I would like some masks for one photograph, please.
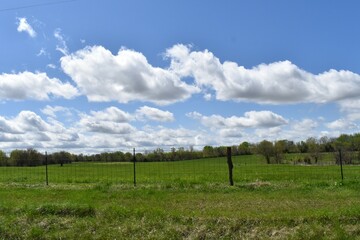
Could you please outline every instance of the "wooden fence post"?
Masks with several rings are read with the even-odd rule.
[[[233,186],[234,185],[233,178],[233,164],[232,160],[231,147],[227,147],[227,161],[229,172],[229,178],[230,186]]]
[[[47,151],[45,151],[45,173],[46,177],[45,175],[46,179],[46,184],[48,187],[48,160]]]
[[[135,148],[133,148],[133,181],[135,187],[136,185],[136,161]]]
[[[344,180],[343,171],[342,156],[342,152],[340,148],[339,150],[339,158],[340,164],[341,176],[342,182]]]

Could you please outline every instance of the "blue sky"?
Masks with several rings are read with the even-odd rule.
[[[360,31],[356,24],[360,22],[359,1],[267,1],[263,0],[235,1],[164,1],[81,0],[69,1],[47,0],[8,0],[0,2],[0,149],[7,151],[31,147],[48,152],[62,150],[87,153],[118,150],[130,151],[134,147],[141,150],[149,149],[193,146],[200,149],[205,145],[237,145],[244,141],[257,142],[264,139],[273,140],[287,139],[297,141],[313,137],[335,137],[342,133],[354,133],[359,131],[360,111]]]

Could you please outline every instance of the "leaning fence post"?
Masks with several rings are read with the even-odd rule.
[[[46,184],[48,187],[48,162],[47,151],[45,151],[45,166],[46,180]]]
[[[135,148],[133,148],[133,181],[135,187],[136,185],[136,159],[135,152]]]
[[[230,186],[233,186],[234,185],[233,178],[233,164],[232,160],[231,147],[227,147],[227,161],[229,172],[229,178]]]
[[[342,182],[344,179],[343,172],[343,168],[342,164],[343,166],[342,161],[342,152],[340,148],[339,150],[339,156],[340,166],[341,172],[341,176]]]

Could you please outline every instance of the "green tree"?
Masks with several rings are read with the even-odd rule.
[[[282,163],[283,159],[283,154],[285,153],[286,147],[286,140],[278,140],[280,141],[276,141],[273,148],[273,154],[275,161],[275,163]]]
[[[5,152],[1,150],[0,151],[0,166],[8,166],[9,162],[8,164],[8,157],[7,157]]]
[[[15,149],[17,150],[13,150],[10,154],[10,160],[12,164],[12,165],[17,166],[26,166],[27,164],[27,155],[25,150],[21,150]]]
[[[42,165],[42,155],[36,150],[32,148],[30,148],[26,150],[27,167],[28,166],[37,166]]]
[[[320,148],[320,146],[317,139],[313,137],[311,137],[306,140],[306,143],[308,147],[308,151],[310,155],[311,158],[314,159],[315,163],[317,164],[321,157]]]
[[[218,146],[220,147],[215,147],[214,150],[214,155],[217,157],[223,157],[227,155],[227,147],[223,146]]]
[[[132,162],[133,160],[133,154],[129,152],[126,152],[124,156],[124,160],[127,162]]]
[[[71,163],[72,161],[72,156],[69,152],[63,151],[59,151],[61,152],[56,152],[52,154],[51,154],[52,156],[52,160],[55,162],[53,163],[61,164],[59,165],[63,166],[63,164]]]
[[[248,142],[245,141],[241,143],[238,148],[238,151],[240,155],[249,155],[251,154],[251,150],[250,145]]]
[[[307,146],[306,142],[302,141],[300,142],[298,142],[297,145],[298,150],[302,153],[307,153],[308,151],[308,144]]]
[[[271,158],[274,154],[274,147],[272,142],[265,140],[264,140],[258,144],[257,148],[257,152],[265,157],[267,163],[270,164],[271,162]]]
[[[144,162],[144,155],[141,153],[136,153],[135,157],[136,155],[136,161],[139,162]]]
[[[214,155],[214,148],[211,146],[207,146],[209,145],[205,146],[204,145],[203,152],[203,157],[205,158],[209,157],[213,157]]]
[[[321,137],[318,141],[321,153],[322,152],[334,152],[335,148],[334,150],[334,143],[333,145],[334,140],[326,136],[322,136],[324,137]]]

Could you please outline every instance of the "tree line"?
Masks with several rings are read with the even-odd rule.
[[[360,162],[360,133],[355,134],[343,134],[336,138],[330,138],[326,137],[316,138],[312,137],[305,140],[297,142],[286,140],[270,141],[266,140],[256,143],[242,142],[241,144],[232,146],[232,155],[242,155],[261,154],[268,163],[282,163],[284,158],[284,154],[291,153],[307,153],[302,155],[304,159],[297,159],[306,163],[318,163],[321,159],[323,153],[333,152],[336,153],[339,149],[343,150],[342,160],[346,164],[351,164],[356,162]],[[12,151],[9,156],[5,152],[0,150],[0,166],[37,166],[46,164],[57,164],[61,165],[76,162],[130,162],[134,160],[134,155],[130,152],[124,152],[118,151],[87,155],[81,154],[75,154],[64,151],[57,152],[46,155],[34,149],[30,148],[25,150],[21,150],[17,149]],[[167,152],[160,148],[142,153],[136,153],[135,158],[137,162],[172,161],[188,160],[215,157],[223,157],[227,155],[226,146],[206,146],[201,150],[194,150],[192,146],[187,149],[181,147],[177,149],[173,148]],[[335,154],[335,160],[339,163],[339,155]]]

